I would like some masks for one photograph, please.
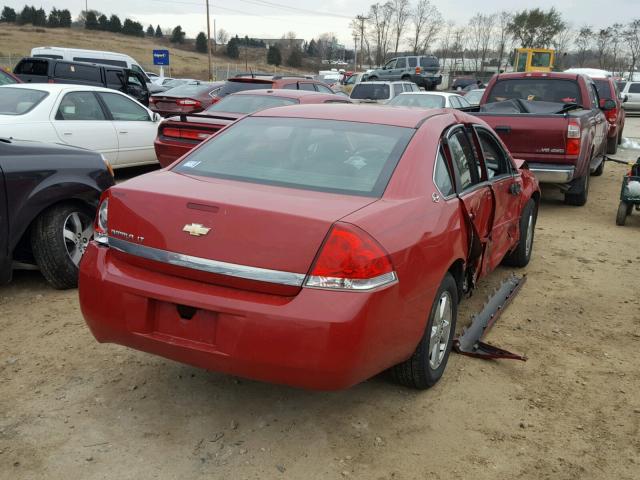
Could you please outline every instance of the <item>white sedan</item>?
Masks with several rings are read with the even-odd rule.
[[[154,142],[161,117],[126,95],[117,91],[98,87],[62,84],[16,84],[8,86],[0,86],[0,137],[10,137],[23,140],[34,140],[51,143],[61,143],[84,148],[102,153],[114,168],[156,163],[157,159],[154,148]]]
[[[455,93],[441,92],[405,92],[397,96],[387,103],[387,105],[394,106],[399,106],[423,108],[465,108],[471,106],[464,97]]]

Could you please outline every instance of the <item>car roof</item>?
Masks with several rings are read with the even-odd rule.
[[[550,72],[513,72],[509,73],[503,73],[496,76],[496,81],[503,80],[525,78],[546,78],[561,79],[574,80],[584,74],[578,73]]]
[[[102,87],[72,84],[60,84],[38,83],[23,83],[19,84],[13,84],[0,86],[1,89],[6,87],[26,89],[43,91],[51,93],[55,93],[68,90],[81,91],[91,91],[114,92],[115,90]]]
[[[417,92],[403,92],[398,95],[433,95],[442,96],[446,98],[453,97],[460,97],[462,96],[457,93],[452,92],[426,91],[421,91]]]
[[[317,97],[322,96],[327,96],[331,97],[336,95],[319,92],[314,92],[306,90],[277,89],[255,89],[253,90],[245,90],[232,94],[233,96],[242,95],[256,95],[273,96],[289,98],[295,98],[315,96]]]
[[[387,106],[369,105],[360,105],[337,103],[324,103],[322,104],[306,104],[277,107],[257,112],[250,116],[255,117],[271,117],[334,120],[395,126],[409,128],[415,128],[426,119],[443,113],[440,109],[424,110],[401,107],[391,109]]]

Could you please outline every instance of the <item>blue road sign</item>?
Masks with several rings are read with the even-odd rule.
[[[156,65],[160,65],[167,66],[170,64],[169,59],[169,50],[153,50],[153,64]]]

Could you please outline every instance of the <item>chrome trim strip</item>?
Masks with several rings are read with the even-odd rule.
[[[224,275],[251,280],[292,286],[301,287],[307,275],[303,274],[247,266],[208,259],[167,251],[130,242],[110,236],[109,241],[110,247],[128,254],[168,264],[216,274]]]

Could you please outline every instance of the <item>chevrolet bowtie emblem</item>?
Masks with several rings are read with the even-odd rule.
[[[210,228],[205,227],[201,224],[191,223],[193,224],[188,224],[183,227],[183,231],[188,233],[192,236],[202,236],[207,234],[210,230]]]

